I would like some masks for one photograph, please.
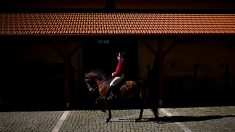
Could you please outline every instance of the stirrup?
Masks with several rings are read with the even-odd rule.
[[[116,100],[118,98],[117,95],[112,95],[114,94],[110,95],[107,99],[109,101]]]

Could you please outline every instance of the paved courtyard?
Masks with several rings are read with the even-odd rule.
[[[160,121],[153,120],[154,116],[150,109],[145,109],[144,112],[142,121],[135,123],[134,119],[138,117],[139,111],[138,109],[124,110],[112,110],[112,120],[108,123],[104,123],[108,113],[104,113],[98,110],[81,110],[59,111],[27,111],[5,112],[0,112],[0,132],[33,132],[31,131],[39,132],[105,132],[122,132],[152,132],[156,132],[160,131],[165,132],[179,132],[183,131],[190,132],[235,132],[235,106],[223,106],[219,107],[206,107],[184,108],[159,108],[160,116]]]

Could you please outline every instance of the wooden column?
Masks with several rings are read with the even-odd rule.
[[[63,44],[63,50],[56,45],[57,44],[50,43],[50,45],[49,46],[60,56],[64,59],[64,99],[66,107],[67,108],[71,107],[70,106],[70,98],[71,100],[70,95],[71,97],[70,92],[70,86],[69,82],[70,78],[69,76],[70,72],[70,66],[72,65],[71,61],[71,57],[80,49],[80,45],[77,46],[72,48],[69,45],[71,44],[65,41],[61,44]],[[71,48],[72,50],[73,51],[68,50]]]
[[[157,77],[158,75],[157,79],[158,78],[157,82],[158,82],[159,93],[158,97],[159,95],[159,106],[162,106],[163,104],[163,95],[164,85],[163,87],[164,82],[163,71],[164,69],[163,68],[164,64],[163,66],[164,62],[163,49],[162,41],[158,41],[157,43],[158,53],[158,58],[159,64],[158,62],[159,66],[158,73]]]
[[[173,50],[178,43],[178,41],[169,41],[165,39],[160,39],[162,40],[156,40],[156,46],[155,48],[150,45],[144,43],[144,44],[149,51],[155,55],[154,64],[153,63],[153,68],[151,71],[149,66],[148,68],[148,71],[150,82],[153,87],[158,89],[156,91],[154,88],[153,93],[157,93],[159,94],[153,96],[158,98],[154,98],[158,101],[159,106],[161,106],[163,105],[164,87],[164,59],[171,50]],[[163,45],[164,44],[168,43],[171,42],[173,43],[169,46],[164,48]]]
[[[69,92],[69,68],[70,60],[69,62],[70,57],[69,52],[69,44],[65,42],[64,43],[64,92],[65,102],[66,108],[69,108],[70,103]]]

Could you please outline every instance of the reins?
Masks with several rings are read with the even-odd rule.
[[[104,80],[100,82],[99,85],[96,86],[99,87],[106,81],[108,80]]]
[[[98,89],[96,88],[98,88],[106,81],[108,80],[104,80],[102,81],[97,85],[96,83],[97,86],[92,90],[94,91]],[[93,86],[92,85],[92,87],[93,87]]]

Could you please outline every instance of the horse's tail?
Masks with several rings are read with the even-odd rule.
[[[149,88],[146,82],[147,81],[141,80],[137,80],[135,81],[137,88],[138,86],[140,97],[141,98],[145,100],[147,100],[149,93]]]

